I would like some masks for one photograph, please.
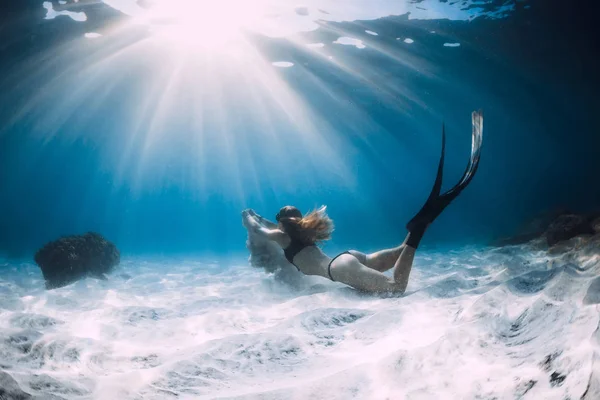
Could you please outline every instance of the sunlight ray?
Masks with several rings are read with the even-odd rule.
[[[310,62],[311,58],[327,65],[340,77],[360,83],[365,93],[372,93],[389,108],[404,114],[415,108],[426,110],[428,105],[401,80],[390,80],[382,70],[367,70],[363,64],[349,62],[362,52],[384,56],[402,69],[436,80],[436,68],[381,32],[364,24],[359,37],[362,49],[341,49],[339,44],[309,41],[300,33],[319,29],[321,35],[353,38],[357,34],[337,23],[362,18],[368,21],[395,12],[399,14],[416,11],[411,4],[377,0],[367,13],[353,0],[341,7],[334,2],[313,0],[300,7],[286,0],[249,2],[236,1],[148,0],[139,2],[128,0],[83,1],[46,5],[47,18],[71,18],[83,25],[101,3],[124,13],[119,22],[93,29],[94,41],[89,34],[62,44],[41,70],[31,63],[32,80],[56,70],[54,77],[43,82],[43,88],[20,108],[13,119],[18,120],[32,113],[40,116],[36,128],[39,135],[48,140],[65,124],[90,117],[79,110],[84,103],[88,114],[100,113],[102,104],[116,93],[122,97],[124,119],[114,123],[114,132],[106,132],[118,155],[114,163],[116,184],[124,184],[130,180],[133,191],[170,184],[192,186],[201,194],[215,176],[227,180],[234,197],[242,199],[250,192],[278,181],[290,191],[298,184],[308,187],[317,184],[306,175],[285,167],[293,161],[286,150],[292,148],[303,155],[301,168],[317,172],[323,169],[334,184],[351,188],[356,184],[347,158],[341,149],[353,147],[348,133],[337,131],[327,115],[294,88],[293,80],[301,77],[314,87],[323,98],[336,102],[353,103],[354,120],[366,125],[375,123],[355,100],[342,94],[314,74]],[[274,58],[260,42],[264,33],[279,38],[297,54],[309,61],[307,66],[290,56]],[[420,5],[430,10],[416,12],[415,17],[428,18],[440,9],[450,8],[458,10],[454,17],[469,18],[462,8],[425,1]],[[371,139],[353,130],[365,145]]]

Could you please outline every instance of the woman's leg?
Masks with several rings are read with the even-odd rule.
[[[380,272],[384,272],[393,268],[405,245],[403,244],[397,247],[383,250],[369,254],[367,254],[354,250],[350,250],[349,252],[358,259],[361,263],[370,268]]]
[[[395,284],[399,286],[402,290],[404,292],[408,284],[409,277],[412,267],[416,249],[408,245],[404,245],[401,253],[399,257],[394,264],[393,277]]]
[[[395,284],[404,290],[407,286],[415,255],[416,249],[405,244],[410,235],[409,233],[406,238],[404,243],[395,248],[382,250],[377,252],[366,255],[362,253],[353,250],[349,252],[353,255],[364,265],[379,272],[384,272],[393,269],[393,280]]]
[[[416,250],[412,247],[403,244],[397,248],[393,249],[384,250],[376,256],[376,264],[390,258],[394,254],[399,250],[400,254],[390,265],[385,265],[385,270],[394,268],[393,274],[392,278],[373,268],[373,264],[367,265],[354,255],[340,255],[331,265],[330,271],[334,280],[348,285],[360,290],[371,292],[388,292],[401,294],[405,292],[408,282]],[[362,255],[368,259],[370,257],[360,253],[357,254]]]
[[[358,289],[373,291],[390,291],[403,293],[407,286],[416,250],[427,228],[462,191],[470,182],[478,169],[481,148],[483,127],[483,116],[481,112],[472,112],[472,141],[471,156],[466,170],[458,184],[443,194],[440,194],[442,182],[443,169],[445,150],[445,130],[442,131],[442,147],[437,176],[432,190],[429,197],[423,207],[407,224],[408,234],[403,244],[398,247],[381,251],[367,255],[356,251],[350,251],[355,260],[346,258],[345,267],[339,266],[339,272],[343,274],[343,278],[339,280]],[[381,272],[394,268],[392,280]]]
[[[333,261],[330,271],[332,276],[335,281],[345,284],[362,291],[377,293],[396,293],[401,294],[405,291],[406,287],[404,280],[397,284],[392,278],[367,266],[359,261],[356,257],[348,254],[343,254]]]

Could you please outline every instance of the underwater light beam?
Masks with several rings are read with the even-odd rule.
[[[131,111],[127,121],[120,121],[122,132],[112,134],[126,145],[119,147],[119,179],[138,181],[140,190],[150,174],[155,181],[167,178],[172,171],[159,163],[169,158],[164,154],[170,148],[176,162],[208,179],[206,165],[213,165],[224,176],[240,183],[252,160],[269,164],[266,180],[276,180],[287,173],[286,146],[293,142],[296,150],[305,152],[314,169],[329,169],[344,177],[341,184],[352,184],[347,166],[332,143],[345,140],[341,132],[334,132],[323,115],[290,87],[284,76],[304,67],[277,70],[267,58],[247,39],[246,32],[269,33],[273,36],[322,28],[332,30],[313,17],[335,21],[376,18],[413,11],[413,5],[397,1],[377,0],[366,17],[356,1],[352,0],[343,6],[329,0],[306,2],[306,12],[298,14],[293,3],[285,1],[203,0],[149,0],[143,3],[131,0],[103,0],[105,4],[129,16],[125,22],[100,31],[103,37],[93,41],[85,40],[87,48],[68,49],[69,58],[81,53],[81,58],[61,71],[61,76],[46,82],[44,103],[51,98],[63,99],[44,110],[48,124],[63,124],[90,98],[99,103],[111,96],[116,82],[137,91],[126,96],[129,102],[141,99],[140,104],[127,104]],[[399,98],[421,106],[416,97],[400,86],[386,87],[377,84],[382,76],[354,66],[328,60],[330,64],[383,94],[400,109]],[[404,51],[381,46],[376,39],[365,39],[366,51],[377,51],[414,70],[431,74],[424,62]],[[73,4],[48,8],[47,19],[65,15],[81,22],[87,2],[81,1],[77,13],[66,9]],[[294,44],[317,57],[327,57],[326,51],[318,52],[300,39],[290,39]],[[184,151],[193,153],[193,160],[179,161],[173,146],[184,143]],[[293,132],[281,132],[277,124],[293,126]],[[431,14],[434,2],[428,0],[421,3],[430,7],[429,14],[419,11],[423,15]],[[202,191],[207,180],[199,178],[198,190]],[[229,163],[217,163],[218,159],[235,159]],[[243,196],[243,186],[237,186],[237,194]],[[319,9],[328,9],[328,14],[312,12]],[[143,33],[132,40],[131,32]],[[189,171],[180,171],[180,176],[190,176]],[[66,71],[75,72],[76,80]],[[339,36],[350,36],[339,30]],[[309,186],[312,182],[297,182]],[[36,105],[30,103],[29,112]]]

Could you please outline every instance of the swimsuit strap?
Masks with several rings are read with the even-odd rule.
[[[328,266],[328,274],[331,280],[335,282],[335,281],[332,276],[331,271],[331,265],[336,259],[342,255],[347,254],[353,255],[348,251],[345,251],[335,256],[330,262]]]

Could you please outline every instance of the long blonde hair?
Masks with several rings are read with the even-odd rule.
[[[326,206],[322,206],[319,208],[311,211],[300,218],[296,217],[283,217],[280,222],[283,224],[286,232],[291,236],[306,243],[315,243],[331,239],[331,235],[334,229],[333,221],[330,219],[326,212]]]

